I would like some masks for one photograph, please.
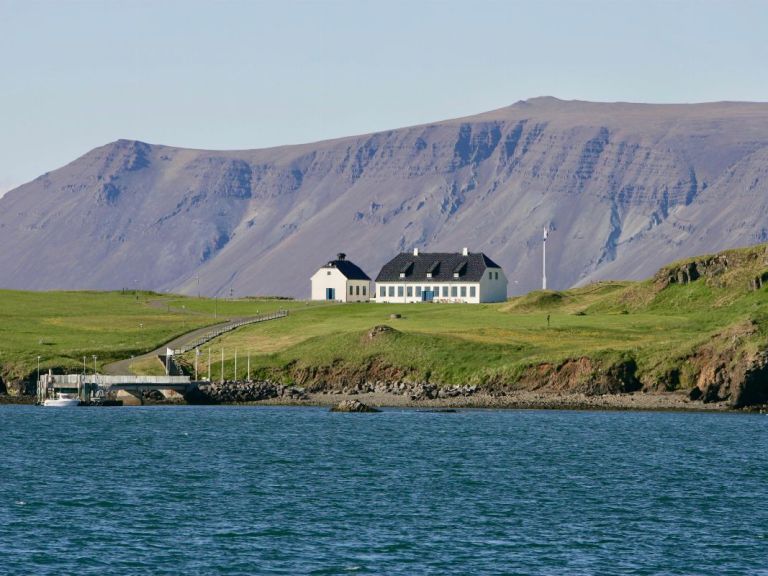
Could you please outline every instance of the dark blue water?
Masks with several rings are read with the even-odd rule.
[[[207,407],[50,409],[0,405],[0,574],[627,574],[768,574],[768,417],[755,415],[579,412],[473,411],[448,414],[390,411],[374,415],[332,414],[322,409]]]

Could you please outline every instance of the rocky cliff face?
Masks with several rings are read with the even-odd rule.
[[[312,144],[260,150],[222,152],[181,149],[129,141],[110,143],[5,195],[0,201],[0,286],[8,288],[138,288],[196,293],[198,281],[202,294],[274,294],[309,296],[309,276],[334,253],[344,252],[372,276],[396,252],[416,247],[434,251],[458,250],[465,246],[488,253],[506,269],[512,294],[539,286],[542,226],[552,229],[548,245],[549,285],[557,289],[602,278],[636,278],[648,276],[666,262],[682,257],[768,240],[768,104],[722,103],[695,105],[600,104],[541,98],[473,117]]]

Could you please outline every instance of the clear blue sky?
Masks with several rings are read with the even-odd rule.
[[[0,0],[0,192],[66,163],[94,147],[121,138],[199,148],[251,148],[303,142],[386,129],[483,112],[538,95],[602,101],[691,102],[722,100],[768,100],[768,2],[760,0],[663,0],[393,1],[196,1],[130,0],[73,1]]]

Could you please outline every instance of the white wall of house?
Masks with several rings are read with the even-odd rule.
[[[343,301],[350,302],[367,302],[370,298],[371,281],[366,280],[348,280],[346,287],[346,299]]]
[[[507,297],[507,281],[506,277],[501,269],[487,269],[480,282],[436,282],[432,283],[427,280],[419,282],[387,282],[377,283],[375,287],[376,295],[375,301],[381,303],[415,303],[423,301],[422,292],[426,289],[436,291],[433,301],[440,303],[472,303],[497,302],[505,301]]]
[[[499,268],[488,268],[484,273],[483,277],[480,282],[482,298],[480,302],[504,302],[507,298],[508,281],[503,271]]]
[[[421,282],[404,282],[376,283],[376,301],[392,303],[414,303],[423,301],[423,291],[426,289],[434,292],[433,302],[450,302],[477,303],[481,302],[481,284],[476,282],[459,282],[451,283],[441,282],[431,283],[425,281]],[[381,289],[385,290],[382,296]]]
[[[311,278],[311,300],[328,300],[327,293],[328,288],[333,289],[334,293],[332,300],[340,302],[358,302],[367,301],[370,297],[370,281],[366,280],[349,280],[336,268],[320,268]]]

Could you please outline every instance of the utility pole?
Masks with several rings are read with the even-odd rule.
[[[211,382],[211,348],[209,348],[208,355],[207,374],[208,378],[208,382]]]
[[[545,290],[547,289],[546,266],[546,244],[548,233],[546,226],[543,230],[543,249],[542,272],[542,289]]]
[[[221,352],[221,381],[223,384],[224,380],[224,351],[222,347]]]
[[[235,349],[234,358],[234,381],[237,381],[237,349]]]

